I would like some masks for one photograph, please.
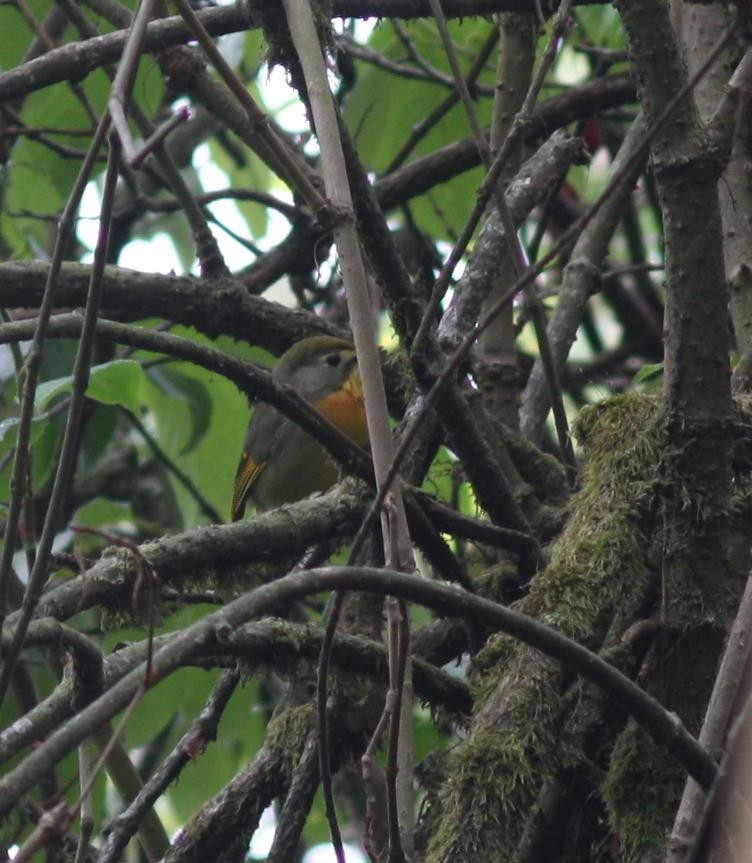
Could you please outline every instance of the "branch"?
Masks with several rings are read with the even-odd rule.
[[[37,741],[46,737],[76,712],[81,685],[91,694],[105,692],[146,659],[149,645],[147,640],[129,645],[109,655],[103,662],[98,650],[83,635],[49,618],[32,622],[24,646],[62,647],[73,653],[77,672],[75,680],[67,676],[47,698],[27,712],[21,720],[0,732],[0,766]],[[227,656],[243,658],[253,655],[259,665],[270,665],[284,677],[287,663],[293,676],[297,673],[299,659],[315,664],[324,632],[320,627],[273,619],[246,624],[238,629],[220,649],[192,656],[188,662],[201,667],[214,667],[223,664]],[[413,660],[416,692],[421,701],[448,711],[460,720],[471,713],[474,699],[466,683],[436,666],[432,659],[422,659],[419,650]],[[332,654],[333,663],[347,673],[370,677],[378,681],[387,680],[387,657],[384,645],[361,636],[340,634],[335,637]],[[172,634],[155,638],[154,649],[158,650],[178,634]],[[441,638],[445,646],[455,641],[451,638]]]
[[[106,846],[101,850],[98,860],[102,863],[118,860],[128,841],[138,829],[139,824],[157,799],[176,778],[187,764],[206,748],[207,743],[216,739],[216,732],[220,718],[239,681],[239,674],[234,670],[224,671],[216,684],[205,706],[165,760],[144,785],[128,807],[110,823]]]
[[[92,71],[108,63],[117,62],[121,57],[127,37],[127,30],[122,30],[81,42],[74,42],[46,53],[0,75],[0,102],[8,101],[63,80],[79,81]],[[360,17],[364,18],[397,16],[408,19],[431,16],[428,0],[336,0],[333,12],[335,17],[345,18]],[[216,36],[261,27],[261,18],[247,3],[236,3],[235,5],[201,10],[197,15],[209,34]],[[144,42],[144,51],[152,53],[170,47],[187,43],[191,37],[190,30],[179,15],[151,22],[148,26]],[[465,17],[475,15],[488,15],[501,11],[527,11],[530,0],[450,0],[446,3],[445,14],[450,17]],[[582,0],[583,6],[596,0]]]
[[[291,344],[307,336],[323,334],[343,337],[343,331],[310,312],[292,309],[251,295],[236,278],[204,280],[183,276],[163,275],[107,266],[103,275],[103,310],[117,310],[118,317],[135,320],[157,316],[190,326],[211,337],[226,335],[263,347],[276,355],[283,353]],[[39,306],[50,265],[45,262],[9,262],[0,264],[0,306],[28,308]],[[54,299],[54,308],[82,307],[91,270],[90,266],[72,263],[63,263]]]
[[[291,557],[301,556],[310,546],[324,538],[337,543],[352,535],[360,522],[363,506],[357,495],[345,492],[342,487],[336,486],[325,494],[260,514],[253,519],[225,525],[209,525],[142,544],[139,548],[155,569],[161,582],[170,585],[201,577],[207,568],[218,581],[241,566],[246,574],[250,566],[289,561]],[[122,550],[104,556],[82,575],[46,592],[37,609],[38,617],[50,616],[63,621],[81,611],[99,604],[125,608],[131,608],[132,592],[138,578],[137,568]],[[8,616],[8,624],[15,624],[18,612]]]
[[[717,771],[715,762],[689,733],[676,715],[668,711],[615,668],[581,645],[539,622],[516,611],[448,586],[432,583],[422,578],[389,570],[364,567],[329,567],[292,574],[244,595],[185,630],[155,651],[152,663],[154,681],[162,679],[199,652],[221,645],[226,636],[249,620],[271,613],[276,609],[315,593],[331,590],[358,590],[399,597],[425,606],[445,615],[469,618],[510,635],[573,669],[585,679],[599,687],[614,703],[628,714],[661,746],[671,753],[704,789],[711,786]],[[0,780],[0,815],[5,815],[20,797],[33,787],[48,770],[104,722],[124,708],[143,681],[143,666],[139,666],[43,742],[23,761]]]
[[[638,161],[632,158],[640,148],[646,129],[643,116],[639,114],[626,136],[612,165],[611,176],[619,178],[619,187],[578,239],[563,274],[562,284],[548,330],[555,371],[560,375],[581,322],[587,302],[598,287],[601,267],[607,253],[611,238],[622,215],[624,206],[643,167],[647,152]],[[520,418],[523,435],[533,441],[539,441],[550,406],[550,399],[541,361],[537,359],[523,393]]]

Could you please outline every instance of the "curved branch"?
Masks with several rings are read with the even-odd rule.
[[[316,662],[324,630],[319,627],[272,619],[243,625],[236,631],[218,656],[216,650],[205,656],[195,655],[190,663],[203,667],[216,667],[225,656],[254,656],[259,662],[288,659],[294,671],[297,657]],[[75,713],[74,679],[65,678],[50,695],[25,714],[21,720],[0,731],[0,767],[37,740],[43,739]],[[437,667],[431,660],[423,658],[418,644],[413,657],[416,695],[424,702],[441,707],[460,717],[471,714],[474,698],[467,684]],[[363,674],[384,681],[387,677],[386,651],[384,646],[367,638],[337,633],[333,645],[332,660],[335,665],[351,673]],[[100,678],[96,685],[97,692],[105,692],[146,659],[150,644],[145,640],[115,651],[102,661],[101,655],[91,655],[99,664],[91,666]],[[86,659],[93,646],[83,636],[53,620],[33,621],[25,645],[61,645]],[[174,633],[156,638],[153,647],[158,650],[178,635]],[[93,689],[79,671],[78,683]]]
[[[515,637],[546,655],[566,664],[599,688],[624,711],[634,718],[655,741],[673,755],[702,787],[709,788],[717,772],[716,763],[689,733],[676,715],[669,712],[620,672],[583,646],[539,622],[511,609],[454,588],[390,570],[364,567],[329,567],[292,574],[244,595],[185,630],[153,654],[152,679],[158,681],[199,653],[219,647],[244,623],[303,597],[326,590],[360,590],[407,599],[447,615],[473,619]],[[126,706],[144,679],[141,665],[132,671],[53,734],[12,771],[0,780],[0,816],[6,814],[20,797],[34,786],[49,769],[96,729]]]

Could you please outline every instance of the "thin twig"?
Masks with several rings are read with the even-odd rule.
[[[204,514],[214,523],[220,523],[224,521],[221,515],[205,497],[201,491],[191,479],[170,457],[162,448],[154,437],[146,428],[139,418],[123,407],[122,412],[128,420],[137,430],[157,458],[168,469],[195,500]]]
[[[249,201],[258,203],[267,208],[277,210],[290,221],[295,221],[301,218],[303,214],[301,208],[281,200],[276,196],[260,191],[249,189],[228,188],[199,194],[194,197],[199,204],[204,205],[223,200]],[[180,204],[175,198],[143,196],[139,198],[137,203],[152,212],[172,212],[180,209]]]
[[[265,115],[251,97],[246,86],[240,81],[222,55],[187,0],[174,0],[181,15],[225,83],[243,107],[257,131],[263,138],[282,167],[284,175],[288,177],[315,214],[323,217],[331,209],[329,204],[309,178],[309,173],[297,155],[291,151],[269,125]]]
[[[219,721],[239,682],[239,673],[234,669],[223,672],[213,689],[203,709],[156,772],[152,775],[126,809],[115,818],[111,824],[107,841],[98,858],[99,863],[109,863],[118,860],[127,843],[136,831],[143,816],[165,790],[180,774],[184,767],[198,756],[206,747],[207,743],[215,739]]]
[[[377,489],[381,487],[393,457],[393,447],[381,367],[375,341],[371,303],[353,212],[353,206],[335,106],[329,88],[326,68],[311,8],[307,2],[298,3],[282,0],[293,44],[302,68],[322,156],[322,165],[327,193],[336,211],[348,216],[333,228],[342,271],[361,380]],[[390,515],[382,514],[385,559],[397,569],[412,566],[412,554],[406,517],[399,483],[389,490],[392,502]],[[331,792],[325,791],[328,816],[338,860],[345,863]],[[318,690],[319,699],[318,714],[324,717],[324,725],[319,730],[320,738],[326,737],[326,677]],[[329,759],[325,743],[321,750],[322,783],[328,781]],[[397,834],[393,848],[399,848],[400,838]],[[331,614],[332,633],[337,617]],[[333,607],[341,606],[341,600],[335,600]]]
[[[74,863],[85,863],[89,853],[89,841],[92,835],[94,827],[94,806],[91,794],[86,792],[93,765],[91,756],[89,752],[87,743],[82,743],[79,749],[79,773],[81,806],[80,811],[80,825],[78,841]]]
[[[330,737],[328,725],[328,679],[332,645],[347,594],[338,590],[334,595],[327,618],[317,668],[317,683],[316,694],[318,737],[318,749],[321,780],[326,814],[333,846],[339,863],[345,863],[343,844],[337,816],[332,783],[331,768]]]
[[[62,215],[31,348],[27,357],[14,463],[11,480],[11,499],[8,512],[0,568],[0,624],[6,607],[7,586],[16,540],[19,520],[22,504],[35,392],[42,360],[43,344],[54,301],[54,296],[64,253],[75,222],[75,214],[94,165],[95,158],[107,132],[109,121],[106,115],[101,121]],[[47,560],[51,546],[58,507],[64,491],[63,485],[56,480],[34,568],[29,577],[21,614],[14,633],[14,639],[5,656],[0,673],[0,703],[2,701],[21,648],[25,631],[31,619],[46,574]],[[108,166],[111,185],[113,189],[117,174],[111,150]],[[72,448],[73,437],[66,435],[68,446]]]
[[[125,48],[112,85],[108,105],[113,127],[116,131],[126,160],[130,163],[136,155],[136,149],[126,117],[140,57],[143,51],[147,25],[154,16],[157,0],[141,0],[130,24]]]
[[[172,116],[155,130],[146,140],[130,160],[130,167],[135,169],[139,167],[143,161],[149,155],[181,124],[191,119],[191,113],[187,106],[183,106],[176,111]]]
[[[389,863],[402,863],[407,859],[403,850],[403,837],[406,825],[402,822],[401,813],[399,773],[405,768],[400,765],[399,751],[402,747],[403,700],[405,696],[405,677],[409,659],[409,621],[407,604],[401,599],[389,598],[390,639],[392,643],[390,650],[390,684],[387,700],[391,699],[389,719],[389,735],[386,766],[387,807],[389,838]],[[410,719],[412,716],[412,704],[410,704]],[[408,778],[412,783],[412,773]]]

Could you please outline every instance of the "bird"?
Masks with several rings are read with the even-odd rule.
[[[232,517],[235,522],[243,517],[249,500],[261,512],[304,498],[317,491],[325,491],[337,481],[339,469],[325,449],[311,436],[269,404],[261,402],[252,413],[235,479],[231,508]],[[354,345],[347,340],[326,336],[316,336],[299,340],[279,358],[271,374],[276,384],[290,386],[320,413],[357,444],[363,446],[369,442],[362,388]]]

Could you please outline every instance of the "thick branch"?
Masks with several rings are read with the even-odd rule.
[[[103,314],[116,311],[117,317],[135,320],[158,316],[196,328],[212,338],[223,334],[261,346],[279,355],[296,341],[309,335],[324,334],[342,336],[342,332],[321,318],[304,311],[291,309],[248,294],[238,281],[232,279],[202,280],[187,277],[167,276],[108,266],[103,276]],[[0,265],[0,304],[6,307],[33,307],[39,305],[49,267],[45,262],[7,262]],[[62,268],[55,295],[56,308],[81,306],[92,270],[89,266],[65,262]]]

